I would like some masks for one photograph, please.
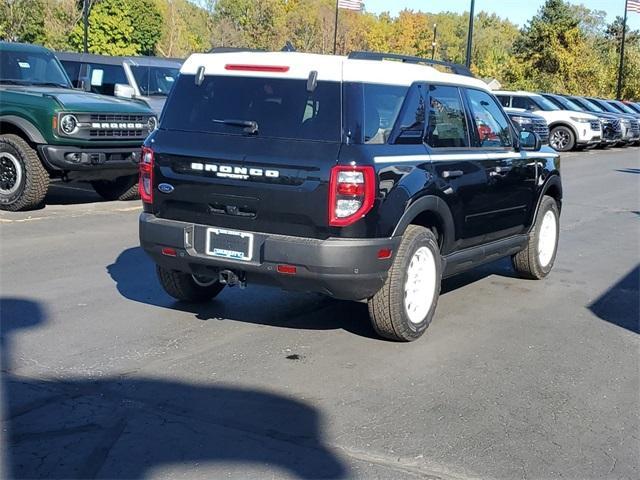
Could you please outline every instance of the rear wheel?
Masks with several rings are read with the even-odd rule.
[[[119,200],[123,201],[139,199],[138,184],[138,175],[133,175],[131,176],[120,177],[113,180],[100,180],[92,181],[91,183],[95,191],[106,200]]]
[[[12,211],[26,210],[34,208],[41,204],[47,192],[49,183],[49,175],[41,163],[37,153],[27,142],[17,135],[0,135],[0,209]]]
[[[204,277],[166,269],[157,265],[156,270],[158,278],[164,290],[171,296],[177,300],[191,302],[205,302],[210,300],[217,296],[223,290],[224,285],[219,282],[217,278]]]
[[[571,129],[567,127],[563,126],[557,126],[552,129],[550,133],[550,137],[549,142],[550,146],[556,150],[556,151],[565,152],[572,150],[575,146],[576,139],[575,135]]]
[[[527,245],[524,249],[512,257],[514,269],[524,278],[533,279],[542,279],[549,274],[555,261],[559,237],[559,210],[555,199],[549,196],[544,196],[536,216],[535,224]]]
[[[406,230],[384,286],[368,302],[369,312],[373,327],[380,336],[397,341],[413,341],[420,337],[428,327],[435,312],[440,290],[442,264],[437,240],[433,232],[425,227],[410,225]]]

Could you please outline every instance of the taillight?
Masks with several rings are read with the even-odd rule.
[[[147,147],[143,147],[142,150],[141,159],[139,165],[139,191],[141,199],[145,203],[153,203],[153,178],[154,158],[154,154],[153,150]]]
[[[329,225],[334,226],[347,226],[362,218],[373,206],[375,198],[375,172],[372,166],[334,166],[331,171],[329,190]]]

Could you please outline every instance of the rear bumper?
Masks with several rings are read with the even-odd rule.
[[[246,278],[246,282],[276,286],[289,290],[316,292],[347,300],[360,300],[370,298],[383,286],[393,258],[381,260],[377,258],[379,249],[390,248],[395,254],[401,238],[349,239],[332,238],[324,240],[252,232],[254,236],[252,261],[241,261],[212,257],[204,253],[208,226],[158,218],[150,213],[142,213],[139,221],[141,246],[157,264],[169,269],[207,276],[216,276],[220,270],[228,269]],[[283,264],[296,266],[296,275],[278,273],[276,267]],[[163,247],[171,247],[177,250],[177,257],[162,255]]]
[[[38,147],[41,155],[50,168],[55,170],[74,171],[113,170],[122,170],[136,173],[140,156],[141,147],[134,146],[121,148],[103,147],[81,148],[72,146],[42,145]]]

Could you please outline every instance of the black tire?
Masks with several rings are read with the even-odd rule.
[[[49,174],[41,163],[37,153],[26,141],[17,135],[6,134],[0,136],[0,209],[10,211],[26,210],[35,208],[42,204],[47,192],[49,183]]]
[[[435,312],[441,287],[442,263],[437,239],[433,232],[425,227],[410,225],[405,232],[384,285],[368,302],[369,314],[375,331],[382,337],[397,341],[412,341],[417,339],[425,332],[431,321]],[[431,253],[433,261],[433,270],[435,285],[432,290],[428,289],[426,295],[433,291],[432,300],[425,315],[418,321],[411,321],[405,303],[405,289],[410,265],[414,256],[422,247],[426,247]]]
[[[538,211],[536,215],[535,223],[531,233],[526,247],[521,251],[512,257],[513,266],[516,272],[523,278],[539,280],[546,277],[550,272],[553,267],[557,253],[559,234],[559,211],[557,203],[551,196],[544,196],[542,200]],[[540,258],[544,259],[540,252],[541,229],[543,228],[543,220],[549,211],[554,215],[555,225],[555,241],[553,247],[553,251],[549,261],[542,262]]]
[[[116,200],[125,201],[139,199],[138,182],[138,178],[137,174],[132,176],[128,176],[116,178],[115,180],[100,180],[92,181],[91,183],[94,189],[100,196],[106,200],[112,201]]]
[[[206,302],[217,296],[225,286],[216,280],[209,284],[201,283],[199,284],[194,277],[190,274],[182,272],[169,270],[157,265],[156,270],[158,278],[164,290],[171,296],[177,300],[196,303]]]
[[[556,150],[562,152],[566,152],[574,149],[576,142],[576,138],[574,133],[572,129],[568,127],[560,125],[555,127],[551,129],[550,133],[549,142],[550,146]]]

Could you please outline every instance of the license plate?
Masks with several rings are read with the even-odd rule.
[[[206,253],[211,256],[236,260],[249,261],[252,259],[253,245],[253,234],[250,233],[214,228],[207,229],[206,246]]]

